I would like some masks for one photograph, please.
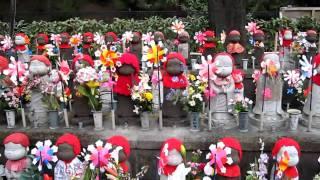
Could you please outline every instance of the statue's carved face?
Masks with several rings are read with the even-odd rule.
[[[288,162],[288,166],[290,167],[292,166],[296,166],[299,162],[299,155],[297,149],[293,146],[283,146],[280,150],[277,155],[277,162],[280,163],[281,161],[285,161],[287,157],[288,159],[289,157]]]
[[[20,36],[15,36],[15,44],[18,45],[24,45],[26,43],[24,37]]]
[[[106,35],[105,38],[106,43],[110,43],[114,42],[114,40],[112,36],[110,35]]]
[[[241,36],[239,35],[229,35],[228,39],[232,42],[234,43],[239,42],[240,42],[241,38]]]
[[[287,30],[284,32],[284,39],[287,40],[292,40],[293,37],[292,32],[293,31]]]
[[[37,60],[34,60],[30,62],[30,65],[29,70],[32,75],[44,75],[48,73],[49,71],[49,67],[48,69],[47,65],[42,62]]]
[[[65,161],[71,161],[77,156],[74,153],[73,148],[72,146],[66,143],[65,143],[58,145],[58,150],[57,155],[58,159]]]
[[[178,35],[178,39],[180,43],[184,43],[188,42],[190,38],[188,33],[187,32],[183,32]]]
[[[155,32],[154,35],[154,39],[156,42],[160,41],[164,42],[164,36],[162,32]]]
[[[263,34],[257,34],[253,36],[254,41],[258,41],[262,42],[266,39],[265,38]]]
[[[5,157],[9,160],[18,160],[24,158],[27,154],[28,149],[24,147],[20,144],[17,144],[10,142],[4,145],[5,149],[4,153]]]
[[[216,67],[216,69],[215,74],[220,77],[225,77],[230,76],[233,70],[233,63],[232,58],[226,55],[220,55],[215,58],[214,63]]]
[[[61,36],[61,43],[64,44],[68,44],[69,42],[69,37],[67,35],[63,34]]]
[[[141,36],[139,34],[135,33],[133,33],[132,43],[133,41],[133,43],[137,43],[141,42]]]
[[[118,70],[119,74],[121,75],[125,75],[127,76],[135,73],[135,71],[134,67],[128,64],[122,64],[122,65]]]
[[[40,37],[37,37],[37,43],[40,45],[45,45],[46,44],[45,40],[42,36],[38,36]]]
[[[174,59],[170,59],[167,63],[166,67],[166,71],[171,75],[179,75],[183,73],[184,71],[184,64],[179,60],[175,58]]]
[[[183,162],[183,158],[181,154],[175,149],[174,149],[170,151],[169,150],[167,159],[168,161],[168,165],[173,166],[177,166]]]
[[[313,43],[317,41],[317,35],[315,34],[307,34],[306,39],[307,41]]]
[[[93,40],[91,36],[84,36],[83,38],[83,42],[89,44],[93,42]]]

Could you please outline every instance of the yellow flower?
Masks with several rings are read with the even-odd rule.
[[[153,99],[153,94],[149,92],[145,92],[147,93],[144,93],[144,97],[145,97],[147,101],[152,101]]]
[[[193,94],[195,92],[193,88],[191,87],[189,87],[188,90],[189,95]]]
[[[205,87],[201,85],[201,86],[198,87],[201,92],[202,90],[202,93],[205,89]]]
[[[100,83],[96,81],[90,81],[85,84],[90,88],[96,88],[100,86]]]
[[[196,79],[196,78],[192,73],[191,75],[190,73],[189,78],[191,81],[195,81]]]

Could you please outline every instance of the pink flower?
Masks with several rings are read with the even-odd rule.
[[[65,81],[69,80],[69,76],[71,72],[70,68],[67,61],[64,60],[60,62],[59,65],[60,67],[59,72],[63,80]]]
[[[176,33],[180,34],[182,32],[186,30],[184,30],[185,26],[182,21],[176,20],[173,22],[172,23],[171,30]]]
[[[215,77],[214,72],[216,71],[216,67],[214,66],[213,61],[211,56],[208,56],[206,61],[205,57],[203,57],[201,58],[202,62],[201,64],[196,64],[196,69],[199,69],[199,75],[198,77],[200,81],[204,82],[208,82],[208,79],[212,79],[211,80],[215,79]],[[208,71],[209,68],[209,73]],[[211,77],[208,77],[209,76]]]
[[[266,89],[262,92],[262,96],[263,95],[265,100],[270,100],[272,97],[272,90],[269,88],[264,88]]]
[[[193,37],[196,42],[196,43],[201,45],[204,44],[205,40],[205,34],[203,32],[199,31],[200,32],[196,32],[194,36],[195,37]]]
[[[252,75],[253,81],[254,83],[257,82],[261,75],[261,71],[259,70],[254,70],[254,73]]]
[[[59,45],[61,42],[61,38],[60,34],[51,34],[51,36],[50,40],[54,42],[53,43],[56,45]]]
[[[245,26],[246,30],[252,35],[261,27],[257,26],[258,25],[254,22],[249,22],[247,26]]]
[[[15,58],[13,57],[10,58],[11,62],[8,68],[3,71],[3,74],[9,76],[11,81],[17,85],[18,84],[17,79],[17,75],[19,80],[19,81],[23,82],[27,77],[29,74],[28,70],[27,72],[28,65],[23,63],[20,61],[15,61]]]
[[[210,89],[206,89],[204,92],[205,97],[208,99],[212,97],[215,97],[216,96],[216,92],[212,89],[208,90]]]
[[[0,42],[2,45],[2,50],[5,51],[9,49],[13,46],[13,41],[12,43],[11,37],[6,35],[4,38],[4,40]]]
[[[147,32],[147,33],[142,35],[142,40],[144,43],[145,44],[150,44],[152,40],[153,42],[154,38],[154,37],[151,32]]]
[[[122,36],[122,40],[126,42],[127,43],[132,41],[133,35],[132,31],[126,31]]]

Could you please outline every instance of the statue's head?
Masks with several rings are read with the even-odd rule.
[[[228,36],[228,40],[231,42],[235,43],[240,42],[241,38],[241,36],[240,32],[236,30],[233,30],[229,32]]]
[[[272,157],[276,159],[278,163],[288,163],[286,164],[290,167],[295,166],[299,163],[300,151],[300,147],[298,143],[294,140],[290,138],[280,138],[275,144],[272,150]]]
[[[308,30],[307,33],[306,40],[311,43],[315,43],[317,40],[317,32],[314,30]]]
[[[164,64],[164,68],[167,73],[173,76],[176,76],[182,74],[184,71],[186,66],[186,62],[185,59],[181,53],[173,52],[172,52],[167,55],[167,60]]]
[[[91,56],[87,54],[78,54],[73,60],[72,65],[72,69],[76,71],[82,68],[89,66],[93,67],[94,66],[94,62]]]
[[[139,61],[136,55],[135,55],[131,53],[124,53],[119,59],[122,65],[119,67],[117,67],[117,71],[119,74],[120,75],[128,76],[131,75],[138,74],[140,70]]]
[[[142,36],[141,32],[133,32],[133,37],[131,42],[136,44],[141,43],[141,40]]]
[[[58,149],[57,155],[58,159],[66,162],[70,162],[80,154],[81,150],[81,146],[79,138],[73,134],[69,133],[66,133],[58,138],[56,142],[56,147],[57,145]]]
[[[254,41],[258,41],[263,42],[265,40],[265,36],[263,31],[261,30],[256,30],[258,31],[254,32],[253,37]]]
[[[83,34],[83,40],[84,44],[89,44],[93,43],[94,39],[94,37],[93,33],[89,32],[87,32]]]
[[[61,44],[69,44],[70,38],[70,37],[69,33],[65,32],[64,32],[60,34],[61,40]]]
[[[49,38],[47,34],[43,33],[39,33],[36,38],[36,41],[38,45],[45,45],[49,43]]]
[[[28,36],[24,33],[17,33],[15,37],[15,40],[14,41],[16,45],[22,45],[29,44],[30,42],[30,40]]]
[[[233,58],[230,54],[226,53],[219,53],[215,55],[213,59],[214,65],[216,68],[214,73],[219,77],[223,77],[222,78],[230,76],[233,70],[233,63],[234,59]]]
[[[166,160],[167,161],[167,165],[172,166],[177,166],[182,163],[184,162],[186,154],[186,150],[184,146],[181,141],[175,138],[168,138],[163,144],[160,154],[160,159],[162,158]]]
[[[165,41],[165,37],[163,33],[159,31],[155,31],[157,32],[154,32],[154,41],[157,43],[160,41],[164,42]]]
[[[29,70],[32,75],[44,75],[48,73],[51,68],[51,63],[50,61],[46,56],[42,55],[33,55],[30,61]]]
[[[107,32],[105,35],[105,40],[106,44],[114,43],[114,42],[118,41],[118,37],[117,37],[116,33],[112,32]]]
[[[118,135],[114,136],[113,136],[107,139],[107,143],[109,143],[111,144],[113,149],[116,149],[117,147],[121,147],[118,153],[119,162],[122,162],[127,161],[130,155],[131,150],[129,141],[128,140],[126,137]]]
[[[293,34],[292,30],[288,29],[284,29],[282,32],[283,38],[285,40],[292,40],[293,38]]]
[[[22,159],[22,158],[26,157],[29,149],[30,143],[29,139],[27,135],[23,133],[12,133],[4,139],[3,143],[5,148],[4,153],[5,157],[9,160],[13,160],[13,161]]]
[[[187,43],[190,39],[189,33],[186,31],[184,31],[178,34],[178,39],[180,43]]]

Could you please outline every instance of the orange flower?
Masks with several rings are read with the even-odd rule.
[[[118,54],[114,51],[113,51],[106,49],[101,53],[100,59],[102,64],[108,67],[114,67],[115,62],[119,59],[119,58]]]
[[[158,64],[158,60],[161,60],[162,59],[164,55],[164,51],[160,46],[153,44],[152,44],[150,48],[148,50],[147,55],[147,59],[154,64]],[[157,56],[158,54],[158,58]]]

